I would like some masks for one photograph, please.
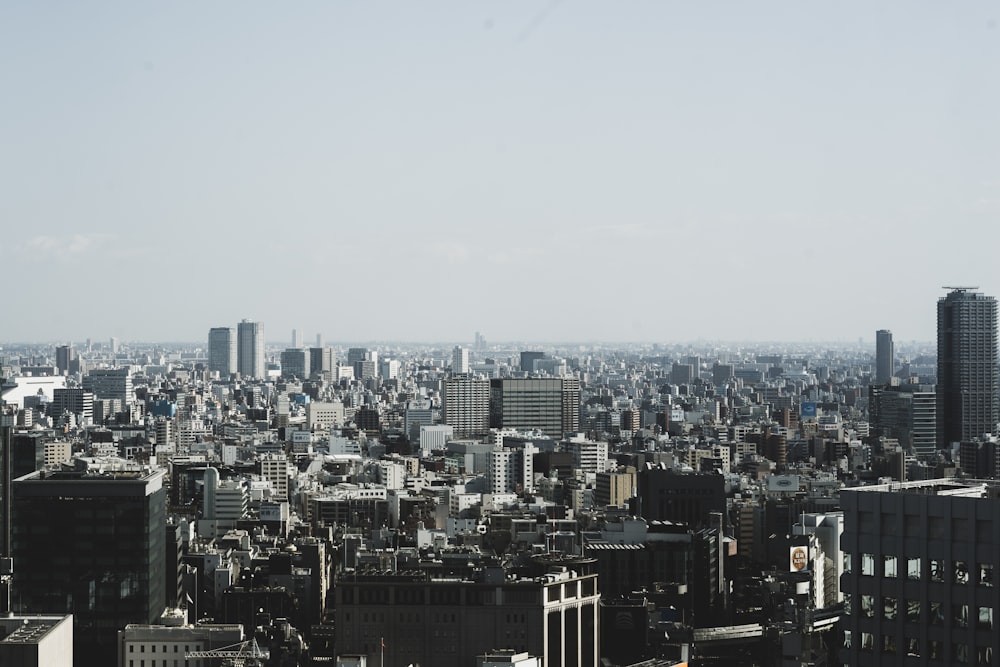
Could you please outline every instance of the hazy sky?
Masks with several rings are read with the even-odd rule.
[[[857,340],[889,327],[899,340],[931,340],[941,285],[974,285],[1000,297],[1000,6],[992,2],[708,2],[694,1],[328,1],[318,2],[0,2],[0,260],[4,276],[0,341],[105,339],[203,341],[209,327],[262,320],[269,340],[289,340],[292,327],[330,341],[376,339],[470,341],[477,329],[490,340]]]

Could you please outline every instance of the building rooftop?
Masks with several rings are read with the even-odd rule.
[[[984,498],[989,497],[1000,497],[1000,480],[989,480],[946,478],[905,482],[893,482],[875,485],[845,488],[841,491],[868,492],[891,492],[911,494],[964,497]]]

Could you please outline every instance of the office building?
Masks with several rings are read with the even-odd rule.
[[[894,345],[891,331],[887,330],[878,330],[876,333],[876,362],[875,383],[879,385],[886,385],[895,374],[894,361]]]
[[[448,378],[444,383],[443,399],[444,422],[453,427],[455,438],[479,437],[484,436],[490,431],[490,380],[462,376]]]
[[[235,329],[228,327],[216,327],[210,329],[208,341],[208,370],[219,374],[220,378],[226,378],[237,370],[237,338]]]
[[[9,555],[11,527],[11,487],[13,479],[13,458],[11,440],[13,433],[11,426],[0,426],[0,557]]]
[[[937,400],[934,385],[901,384],[870,387],[869,400],[869,416],[871,424],[871,434],[876,437],[882,436],[897,439],[902,447],[917,456],[926,458],[934,454],[937,448]]]
[[[221,649],[240,643],[245,637],[242,626],[238,624],[220,624],[200,623],[196,625],[183,624],[183,619],[166,614],[162,624],[130,624],[118,631],[118,667],[207,667],[218,664],[216,660],[203,657],[187,659],[185,654],[196,651],[207,651]]]
[[[108,665],[115,664],[117,631],[130,623],[154,623],[165,609],[166,503],[162,468],[110,469],[76,472],[37,471],[16,479],[12,485],[13,524],[11,554],[16,564],[12,595],[18,613],[52,613],[53,609],[74,615],[74,650],[77,665]]]
[[[309,379],[311,372],[311,350],[303,348],[291,348],[283,351],[280,358],[281,366],[281,373],[282,377],[286,378]]]
[[[973,440],[988,434],[995,434],[998,417],[997,326],[997,304],[995,299],[974,291],[970,288],[956,288],[937,302],[937,396],[938,446],[945,447],[951,443]]]
[[[237,371],[245,378],[263,379],[265,375],[265,354],[263,325],[259,322],[253,322],[245,319],[238,324],[237,331]]]
[[[343,577],[334,588],[336,643],[338,652],[365,655],[370,664],[383,660],[386,665],[418,664],[439,667],[465,667],[475,663],[476,657],[500,647],[543,657],[545,667],[566,666],[596,667],[599,663],[598,642],[598,592],[596,575],[583,575],[565,568],[539,577],[521,578],[505,575],[503,568],[495,567],[471,579],[433,578],[427,573],[409,572],[384,573],[363,571]]]
[[[64,375],[77,372],[81,369],[78,357],[72,345],[64,345],[56,347],[56,366],[59,373]]]
[[[113,369],[96,369],[89,371],[87,375],[83,377],[83,389],[92,393],[94,399],[111,399],[121,401],[122,405],[130,405],[134,402],[132,378],[129,369],[129,367]]]
[[[546,379],[536,378],[532,379],[491,379],[490,384],[489,427],[527,431],[538,430],[556,438],[568,432],[579,431],[580,401],[580,380],[573,378],[562,378]]]
[[[520,354],[520,371],[530,373],[534,371],[534,362],[545,358],[545,353],[538,351],[522,351]]]
[[[53,399],[49,406],[49,415],[57,419],[65,413],[72,414],[79,419],[78,425],[85,425],[93,423],[94,411],[94,394],[82,388],[58,388],[53,391]]]
[[[333,349],[328,347],[317,346],[310,349],[310,377],[325,377],[332,372],[335,364]]]
[[[1000,604],[1000,591],[995,576],[1000,569],[1000,490],[995,484],[949,479],[921,481],[844,489],[839,495],[844,516],[844,530],[840,546],[845,563],[841,584],[846,613],[841,619],[844,637],[839,663],[855,666],[876,665],[996,665],[998,647],[995,620]]]
[[[469,350],[460,346],[455,346],[453,350],[451,369],[453,374],[468,374],[470,371],[469,356]]]
[[[296,329],[292,329],[291,334],[291,348],[301,348],[304,346],[302,333]]]

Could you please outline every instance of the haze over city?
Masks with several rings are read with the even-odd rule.
[[[0,264],[24,279],[5,295],[5,340],[18,341],[67,339],[200,340],[209,327],[247,317],[262,320],[279,341],[293,326],[335,340],[456,340],[481,330],[493,340],[855,340],[890,326],[899,341],[934,339],[934,303],[945,285],[977,285],[987,294],[1000,293],[994,266],[1000,196],[997,9],[993,3],[853,2],[825,6],[780,2],[730,3],[301,3],[292,8],[269,4],[99,3],[7,4],[0,10],[0,69],[4,90]]]

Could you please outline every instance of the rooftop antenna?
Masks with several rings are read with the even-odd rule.
[[[978,290],[980,286],[944,286],[941,288],[955,291],[965,291]]]

